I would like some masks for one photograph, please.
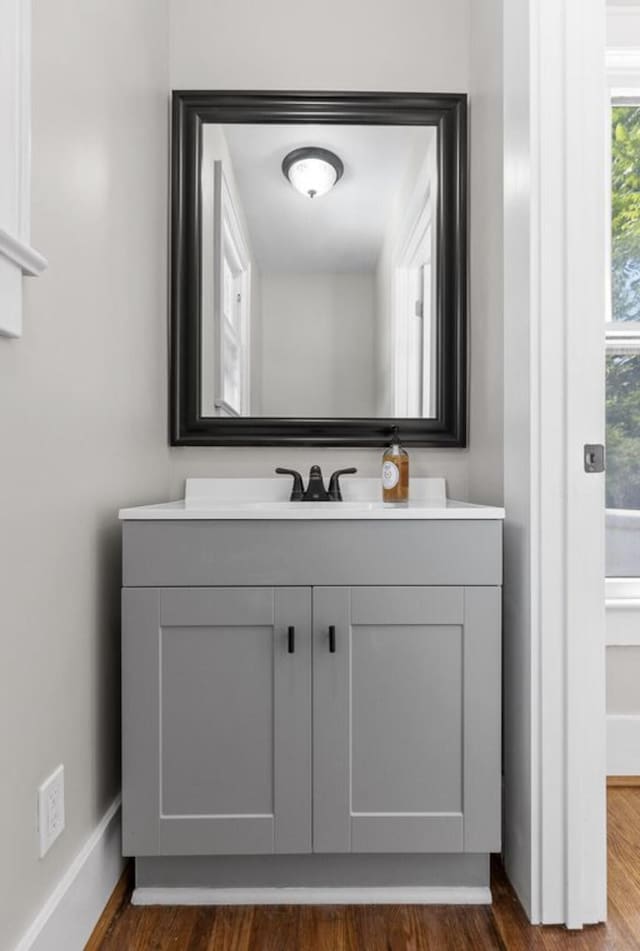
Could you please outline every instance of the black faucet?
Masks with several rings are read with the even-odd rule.
[[[279,467],[275,469],[276,473],[291,475],[293,479],[293,483],[290,501],[301,501],[305,502],[316,501],[342,501],[342,497],[339,480],[341,475],[357,473],[357,469],[352,467],[334,471],[330,478],[328,491],[325,487],[321,470],[318,465],[313,465],[310,470],[308,484],[306,490],[304,489],[302,476],[295,470]]]

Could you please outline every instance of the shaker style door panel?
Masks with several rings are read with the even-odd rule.
[[[499,699],[500,687],[499,588],[426,587],[346,588],[314,588],[314,852],[456,852],[499,847]]]
[[[124,832],[125,853],[138,855],[249,854],[311,851],[311,647],[310,640],[311,602],[308,588],[126,589],[123,596],[123,689],[125,805]]]

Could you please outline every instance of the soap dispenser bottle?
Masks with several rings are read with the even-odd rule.
[[[407,451],[401,446],[397,427],[394,426],[391,443],[383,455],[382,464],[382,494],[384,503],[399,504],[408,502],[409,494],[409,457]]]

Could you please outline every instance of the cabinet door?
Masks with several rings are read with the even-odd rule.
[[[123,793],[124,853],[133,855],[294,853],[311,851],[311,594],[306,588],[145,588],[123,590]]]
[[[422,852],[496,851],[500,844],[500,588],[445,587],[314,588],[314,852]]]

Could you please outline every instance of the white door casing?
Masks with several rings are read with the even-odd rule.
[[[605,298],[604,87],[605,0],[512,0],[504,5],[505,187],[505,691],[505,860],[508,872],[532,921],[577,927],[606,918],[604,587],[604,477],[583,472],[583,444],[604,442],[604,367],[601,332]]]

